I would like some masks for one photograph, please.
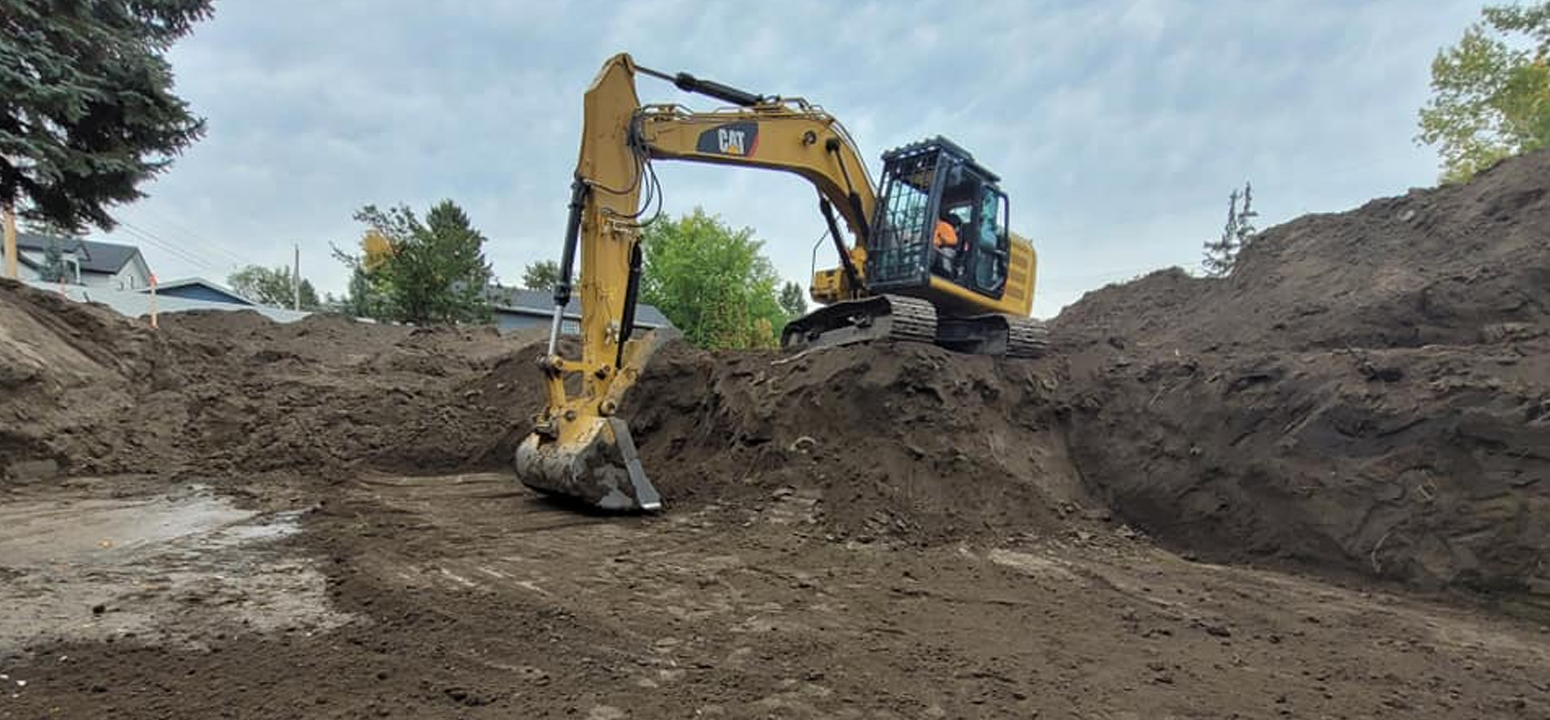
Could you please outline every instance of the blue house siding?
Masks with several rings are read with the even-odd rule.
[[[173,287],[160,288],[156,291],[159,296],[174,297],[210,302],[225,303],[249,306],[254,304],[242,297],[200,284],[186,284]]]

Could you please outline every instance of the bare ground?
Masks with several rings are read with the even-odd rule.
[[[238,556],[214,552],[221,574],[250,579],[148,592],[134,579],[182,572],[177,546],[222,544],[210,529],[150,540],[86,598],[56,590],[55,616],[0,623],[9,698],[0,698],[0,717],[384,717],[783,718],[1054,717],[1058,718],[1275,717],[1381,718],[1544,717],[1550,714],[1550,636],[1543,627],[1479,611],[1261,570],[1193,562],[1159,549],[1130,528],[1013,535],[925,547],[834,540],[812,514],[816,498],[784,493],[755,509],[711,505],[659,517],[624,520],[588,516],[541,501],[500,474],[412,477],[371,474],[349,478],[322,494],[279,480],[241,501],[245,522],[300,511],[302,534],[289,538],[249,538]],[[24,510],[64,501],[80,504],[163,502],[168,493],[114,499],[102,483],[21,492],[6,503],[34,534],[71,516]],[[312,602],[275,603],[293,592],[262,581],[279,564],[326,576],[327,612]],[[51,566],[11,568],[6,593]],[[11,534],[0,549],[5,557],[27,537]],[[90,544],[76,556],[114,552]],[[160,627],[153,637],[122,628]]]

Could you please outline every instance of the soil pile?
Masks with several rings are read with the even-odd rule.
[[[0,280],[0,474],[16,477],[49,476],[72,464],[73,449],[90,438],[93,419],[124,414],[133,410],[133,385],[151,383],[154,367],[151,359],[161,350],[156,336],[138,331],[122,317],[102,307],[73,303],[51,294],[37,292],[12,281]]]
[[[485,330],[419,329],[366,324],[324,315],[280,325],[248,311],[165,314],[159,333],[108,312],[14,285],[0,288],[11,354],[20,358],[1,404],[6,468],[18,479],[56,474],[148,473],[221,477],[239,473],[294,471],[326,478],[357,467],[398,473],[504,469],[541,401],[541,379],[534,361],[542,344]],[[757,512],[783,497],[806,505],[836,537],[932,542],[979,533],[1048,531],[1074,512],[1100,516],[1066,455],[1054,366],[1005,362],[910,345],[820,350],[796,357],[774,353],[710,354],[672,343],[660,352],[624,409],[653,480],[676,507],[715,503]]]
[[[1402,196],[1378,199],[1347,213],[1308,215],[1266,231],[1241,256],[1231,276],[1221,279],[1193,278],[1177,268],[1153,273],[1140,280],[1092,292],[1062,313],[1055,324],[1067,331],[1096,332],[1159,347],[1170,343],[1201,350],[1419,347],[1427,344],[1474,345],[1543,336],[1550,317],[1550,151],[1505,161],[1463,185],[1412,191]]]
[[[360,466],[394,471],[449,470],[489,466],[508,456],[538,406],[539,373],[531,361],[538,351],[526,338],[501,337],[492,329],[411,328],[368,324],[328,315],[280,325],[252,312],[202,311],[162,315],[159,332],[97,306],[78,304],[13,283],[0,284],[0,425],[0,471],[17,481],[63,474],[139,473],[218,476],[231,471],[299,470],[327,477],[331,471]]]
[[[956,354],[932,346],[905,344],[820,349],[796,356],[772,353],[710,354],[675,343],[657,353],[624,410],[653,481],[670,500],[741,504],[758,507],[787,496],[811,499],[832,533],[857,539],[888,538],[927,543],[987,533],[1044,533],[1070,524],[1067,516],[1098,517],[1104,514],[1083,488],[1067,454],[1055,366]]]
[[[1374,201],[1349,213],[1305,217],[1263,233],[1227,279],[1196,279],[1174,269],[1089,294],[1054,321],[1072,371],[1072,454],[1089,482],[1125,517],[1171,541],[1217,557],[1279,556],[1372,574],[1433,588],[1457,584],[1492,590],[1524,591],[1529,603],[1550,602],[1550,399],[1550,152],[1505,162],[1466,184]]]

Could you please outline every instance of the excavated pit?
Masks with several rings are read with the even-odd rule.
[[[1167,270],[1091,293],[1053,322],[1059,351],[1040,361],[995,360],[909,344],[781,353],[707,353],[670,346],[652,365],[625,407],[649,472],[672,504],[760,504],[777,492],[811,497],[833,533],[931,543],[979,533],[1053,531],[1072,516],[1115,514],[1179,547],[1229,561],[1271,557],[1397,580],[1425,589],[1461,586],[1544,595],[1550,576],[1543,563],[1550,518],[1550,153],[1505,162],[1468,184],[1377,200],[1347,213],[1305,217],[1263,233],[1227,279],[1202,279]],[[160,332],[14,284],[0,285],[2,464],[14,481],[57,474],[192,474],[299,471],[326,478],[331,471],[438,472],[502,469],[538,406],[537,340],[478,330],[376,326],[323,316],[284,326],[247,312],[168,315]]]
[[[1087,717],[1210,706],[1250,717],[1349,710],[1431,717],[1540,714],[1550,651],[1538,630],[1380,595],[1382,587],[1447,593],[1541,622],[1550,615],[1550,152],[1506,161],[1469,183],[1374,201],[1351,212],[1304,217],[1263,233],[1228,278],[1200,279],[1172,269],[1090,293],[1053,322],[1054,352],[1033,362],[965,356],[918,344],[885,344],[809,351],[708,353],[677,344],[660,350],[622,411],[669,512],[652,518],[591,517],[538,499],[510,479],[507,463],[540,403],[539,338],[472,329],[392,327],[322,316],[280,325],[249,312],[164,315],[160,329],[0,280],[0,497],[17,511],[161,506],[198,488],[244,517],[285,518],[301,531],[253,549],[195,538],[120,570],[86,544],[68,562],[98,571],[84,581],[45,563],[0,565],[35,617],[53,616],[47,587],[106,597],[106,620],[132,618],[143,637],[105,641],[90,608],[63,609],[51,636],[12,626],[0,662],[18,664],[48,695],[13,694],[0,718],[127,708],[132,716],[207,716],[225,707],[262,707],[255,717],[282,717],[317,694],[321,715],[460,717],[476,706],[529,716],[626,717],[609,689],[627,689],[641,717],[682,717],[681,699],[709,718],[746,702],[772,716],[839,716],[852,697],[904,717],[979,716],[983,707]],[[307,590],[305,622],[243,607],[264,594],[222,574],[230,565]],[[125,586],[121,578],[161,578],[167,557],[198,567],[160,596]],[[1267,564],[1354,585],[1355,591],[1240,568]],[[214,599],[235,604],[235,615],[188,607]],[[254,706],[248,683],[281,693]],[[864,647],[862,666],[830,662]],[[688,694],[639,695],[677,682]],[[1346,641],[1370,633],[1376,655]],[[1479,656],[1496,668],[1485,678],[1470,668]],[[1365,674],[1393,662],[1405,675]],[[223,679],[207,691],[199,671]]]

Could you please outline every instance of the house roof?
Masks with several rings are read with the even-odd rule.
[[[257,304],[233,290],[214,281],[199,277],[186,277],[156,283],[156,288],[159,293],[186,287],[202,287],[231,298],[231,303],[252,306]],[[136,289],[137,292],[150,293],[150,287]]]
[[[140,252],[138,248],[133,246],[71,238],[59,238],[43,234],[28,232],[17,232],[17,248],[38,251],[46,251],[51,242],[62,242],[62,250],[74,252],[79,261],[81,271],[114,274],[119,272]]]
[[[32,287],[51,293],[62,293],[66,299],[74,301],[100,303],[117,312],[133,319],[150,313],[152,298],[146,293],[135,291],[73,285],[60,286],[39,281],[23,281]],[[196,310],[235,312],[255,312],[278,322],[289,322],[305,318],[309,313],[259,306],[246,306],[223,302],[218,302],[159,295],[156,299],[156,305],[160,314]]]
[[[545,316],[552,316],[554,305],[552,292],[547,290],[534,290],[519,288],[493,287],[488,289],[490,301],[498,311],[502,311]],[[657,327],[672,327],[671,323],[656,307],[639,302],[636,309],[635,320],[638,326]],[[565,317],[572,319],[578,319],[582,310],[578,295],[573,295],[565,310]]]

